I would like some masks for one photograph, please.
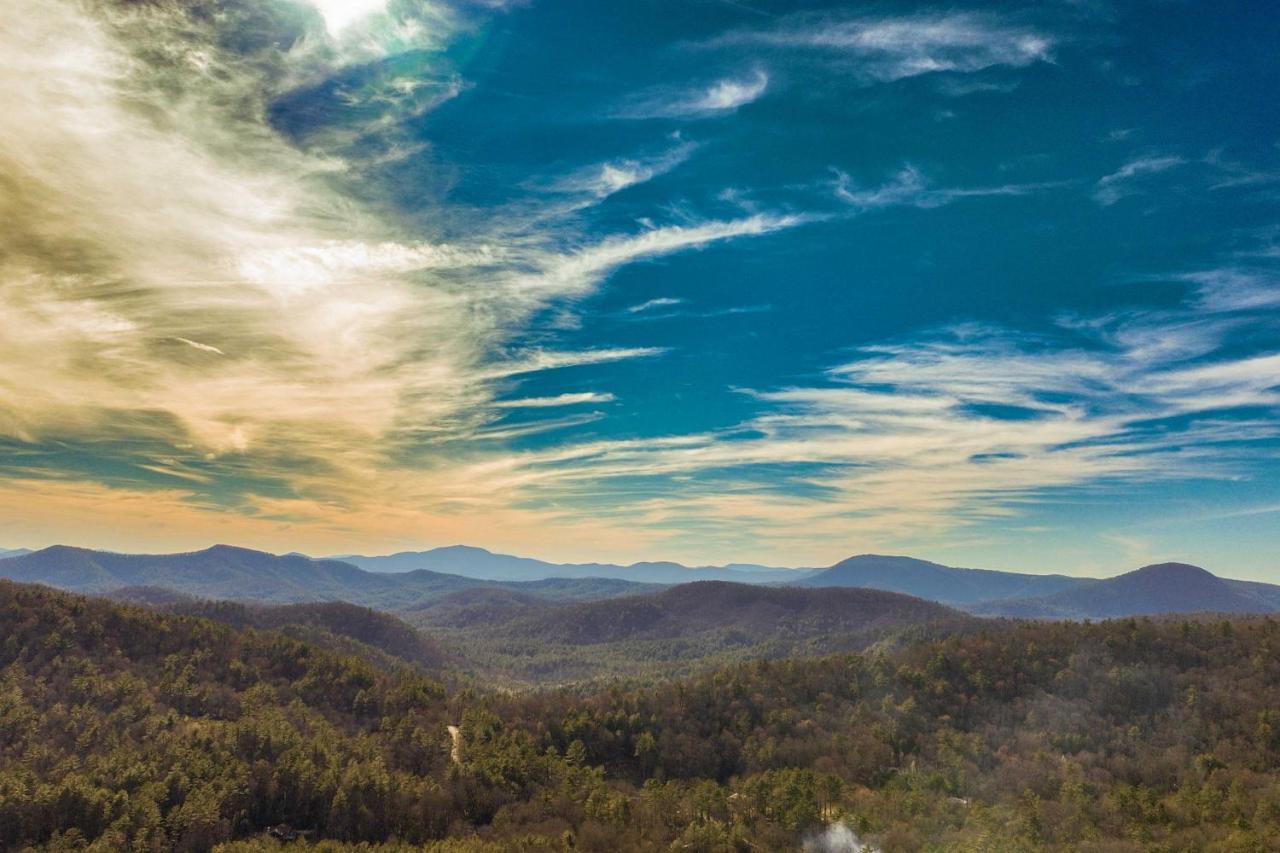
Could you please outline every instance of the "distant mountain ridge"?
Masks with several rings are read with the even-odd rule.
[[[796,585],[810,587],[855,587],[877,589],[911,595],[956,606],[972,605],[993,599],[1018,598],[1047,595],[1088,583],[1088,579],[1076,578],[1063,575],[1039,575],[981,569],[956,568],[910,557],[865,554],[851,557],[828,568],[796,581]]]
[[[538,608],[532,602],[611,599],[704,581],[802,589],[861,588],[903,594],[984,615],[1036,618],[1087,618],[1191,612],[1280,613],[1280,585],[1220,578],[1201,568],[1180,563],[1159,564],[1108,579],[1085,578],[951,567],[906,556],[856,555],[823,570],[789,570],[749,565],[692,569],[672,563],[559,565],[462,546],[374,558],[350,558],[365,562],[365,568],[337,559],[314,559],[301,554],[277,555],[220,544],[202,551],[163,555],[132,555],[59,546],[0,559],[0,577],[45,584],[76,592],[100,594],[127,587],[161,588],[196,597],[281,604],[338,600],[383,610],[418,612],[421,621],[452,620],[459,626],[489,619],[502,623]],[[405,569],[422,561],[429,554],[438,566],[513,576],[540,576],[533,580],[499,580],[418,568],[401,571],[369,571],[368,565]],[[648,584],[624,579],[623,575],[667,580]],[[454,597],[472,589],[473,595]]]
[[[540,597],[586,599],[650,590],[654,587],[615,579],[551,579],[518,583],[487,581],[422,570],[395,575],[369,572],[342,561],[313,559],[299,555],[279,555],[218,544],[202,551],[162,555],[131,555],[56,545],[33,553],[0,560],[0,577],[27,583],[40,583],[74,592],[101,594],[129,587],[157,587],[197,597],[282,604],[324,601],[342,601],[385,610],[402,608],[452,591],[477,586],[502,586]]]
[[[1219,578],[1203,568],[1180,563],[1157,564],[1106,579],[1072,577],[1061,575],[1037,575],[978,569],[955,568],[909,557],[860,554],[796,582],[797,587],[861,587],[894,591],[944,603],[978,615],[1054,619],[1103,618],[1170,613],[1216,612],[1241,614],[1280,612],[1280,586]]]
[[[1110,618],[1128,616],[1206,612],[1238,614],[1280,612],[1280,586],[1219,578],[1203,568],[1181,563],[1161,563],[1147,566],[1112,578],[1087,581],[1080,585],[1045,596],[984,602],[971,609],[979,614],[1037,618]]]
[[[488,580],[537,580],[549,578],[614,578],[644,583],[679,584],[702,580],[720,580],[753,583],[788,582],[799,579],[817,570],[781,568],[749,564],[690,567],[667,561],[640,562],[627,565],[603,563],[553,563],[532,558],[495,553],[474,546],[456,545],[421,551],[409,551],[383,556],[352,555],[332,557],[370,571],[384,573],[399,573],[422,569]]]

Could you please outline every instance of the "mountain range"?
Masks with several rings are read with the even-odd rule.
[[[310,558],[294,554],[281,556],[222,544],[201,551],[163,555],[129,555],[57,545],[0,561],[0,576],[16,581],[41,583],[74,592],[101,594],[129,587],[157,587],[191,596],[279,604],[321,601],[342,601],[385,610],[401,609],[455,590],[478,586],[499,586],[537,596],[556,599],[587,599],[647,591],[654,587],[612,578],[557,578],[520,582],[486,581],[423,570],[394,574],[369,572],[345,562]]]
[[[1220,578],[1201,568],[1179,563],[1156,564],[1109,579],[1100,579],[951,567],[909,557],[863,554],[820,570],[782,569],[745,564],[691,569],[675,563],[599,564],[556,564],[460,546],[379,557],[315,559],[299,554],[276,555],[221,544],[202,551],[163,555],[131,555],[61,546],[0,558],[0,577],[45,584],[76,592],[100,594],[128,587],[153,587],[197,597],[279,604],[321,601],[344,601],[381,610],[416,613],[415,621],[442,624],[452,619],[458,629],[477,620],[499,621],[533,614],[546,601],[592,601],[644,594],[701,581],[806,589],[866,588],[912,596],[981,615],[1026,618],[1104,618],[1133,615],[1200,612],[1280,613],[1280,586]]]
[[[627,565],[600,563],[553,563],[535,559],[495,553],[473,546],[457,545],[422,551],[412,551],[374,557],[353,555],[331,557],[373,572],[396,573],[425,570],[487,580],[526,581],[554,578],[612,578],[643,583],[678,584],[701,580],[719,580],[749,583],[792,582],[810,574],[816,570],[780,568],[749,564],[691,567],[668,561],[640,562]]]

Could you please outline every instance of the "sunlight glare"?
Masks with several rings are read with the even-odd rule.
[[[352,23],[384,7],[386,0],[313,0],[314,4],[324,18],[327,28],[331,35],[336,35]]]

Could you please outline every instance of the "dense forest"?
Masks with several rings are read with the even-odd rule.
[[[1120,620],[1094,624],[996,622],[891,648],[817,658],[743,662],[675,681],[506,694],[443,684],[409,663],[394,668],[283,633],[3,582],[0,598],[0,841],[10,850],[264,851],[745,850],[922,850],[1265,851],[1280,838],[1280,625],[1271,618]]]

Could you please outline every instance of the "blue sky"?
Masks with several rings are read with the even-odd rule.
[[[860,551],[908,553],[953,564],[1105,575],[1166,558],[1195,562],[1222,574],[1279,581],[1280,483],[1280,124],[1277,17],[1262,4],[1060,2],[958,5],[728,2],[193,2],[169,8],[53,0],[0,37],[8,127],[0,132],[0,172],[6,179],[0,366],[0,541],[14,546],[61,542],[155,551],[227,540],[277,551],[382,552],[463,542],[549,558],[821,565]]]

